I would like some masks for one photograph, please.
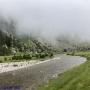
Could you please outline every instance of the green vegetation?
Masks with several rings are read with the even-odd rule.
[[[19,61],[27,60],[38,59],[44,59],[48,57],[49,58],[53,57],[53,53],[51,52],[54,52],[53,47],[48,44],[43,43],[39,41],[34,37],[23,35],[17,38],[12,35],[14,34],[8,34],[8,35],[2,31],[0,29],[0,35],[1,33],[0,38],[1,41],[0,46],[1,46],[0,49],[0,55],[5,58],[3,59],[4,58],[0,59],[0,63],[4,62]],[[9,57],[10,56],[12,57]]]
[[[88,60],[83,64],[77,67],[73,68],[73,69],[59,75],[57,79],[52,80],[48,81],[50,82],[44,85],[39,87],[38,90],[90,90],[90,52],[89,51],[87,52],[75,52],[77,53],[73,52],[75,53],[69,53],[74,55],[86,57]]]
[[[12,60],[12,56],[0,56],[0,63],[9,62],[13,61]]]
[[[24,60],[31,60],[40,59],[44,59],[49,57],[49,58],[53,57],[53,54],[51,53],[35,53],[37,54],[33,53],[31,54],[26,54],[20,55],[16,55],[12,57],[12,60],[18,61],[19,59],[19,61]]]
[[[1,19],[0,20],[0,63],[4,62],[19,61],[27,60],[38,59],[50,58],[53,57],[53,54],[55,51],[51,45],[51,44],[41,41],[36,37],[33,35],[28,35],[24,34],[18,35],[17,31],[18,29],[17,30],[17,25],[15,21],[13,19],[7,20],[3,18]]]
[[[28,60],[28,61],[33,60],[44,60],[48,58],[52,58],[53,57],[53,53],[31,53],[29,54],[19,54],[12,56],[0,56],[0,63],[9,62],[23,61]]]
[[[86,57],[88,61],[89,59],[90,61],[90,51],[85,52],[81,51],[83,52],[72,52],[67,54],[70,55],[75,56],[79,56]]]

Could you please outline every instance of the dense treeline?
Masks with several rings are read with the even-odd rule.
[[[0,31],[0,55],[4,55],[15,54],[16,52],[20,53],[18,52],[26,53],[31,52],[35,53],[38,52],[36,53],[46,52],[50,52],[51,51],[51,47],[43,45],[42,43],[37,40],[33,38],[32,39],[30,38],[26,39],[25,42],[21,39],[14,37],[13,34],[8,33],[4,33],[1,29]],[[23,37],[24,39],[27,37]]]
[[[30,57],[32,56],[33,57],[32,55],[35,54],[37,58],[38,57],[41,57],[41,59],[43,55],[42,55],[43,53],[45,57],[45,54],[47,57],[46,53],[49,55],[50,54],[54,51],[53,50],[52,46],[45,43],[40,42],[36,37],[33,37],[28,35],[24,35],[18,36],[17,31],[17,27],[16,22],[12,19],[8,20],[10,21],[4,19],[0,19],[0,54],[1,56],[6,55],[14,55],[14,56],[13,58],[22,56],[23,55],[24,60],[26,55],[27,56],[28,56],[30,60]],[[32,53],[31,54],[31,56],[28,54]]]
[[[80,42],[79,38],[78,41],[67,37],[60,36],[56,39],[57,43],[57,46],[56,44],[55,48],[50,44],[45,42],[45,43],[38,40],[38,38],[30,35],[31,36],[27,35],[18,35],[17,32],[18,28],[16,27],[18,27],[16,22],[12,19],[6,19],[2,18],[2,20],[0,17],[0,55],[20,55],[25,54],[25,55],[29,53],[49,53],[47,54],[54,52],[66,52],[77,51],[75,50],[79,51],[83,51],[90,50],[90,43],[82,42]]]

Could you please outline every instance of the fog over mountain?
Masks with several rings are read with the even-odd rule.
[[[88,0],[0,0],[0,12],[2,16],[7,17],[13,17],[18,23],[19,28],[19,32],[23,32],[27,33],[34,32],[39,34],[43,36],[50,37],[56,37],[58,35],[62,34],[66,35],[67,34],[72,36],[74,35],[82,37],[80,38],[89,39],[90,41],[90,1]]]

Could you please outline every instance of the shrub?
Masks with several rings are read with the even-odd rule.
[[[53,57],[53,53],[50,53],[50,57]]]
[[[3,63],[2,59],[1,61],[0,59],[0,63]]]
[[[32,54],[32,57],[36,57],[36,54]]]
[[[16,58],[16,56],[14,56],[13,55],[12,60],[15,60]]]
[[[19,57],[18,55],[18,60],[22,60],[23,58],[24,57],[20,55]]]
[[[12,60],[22,60],[23,58],[24,57],[20,55],[18,56],[14,56],[13,55]]]
[[[37,60],[38,59],[40,58],[40,54],[38,52],[36,55]]]
[[[28,54],[25,55],[24,53],[23,58],[24,59],[29,60],[27,59],[32,59],[32,55]]]
[[[47,53],[45,53],[46,58],[48,56],[50,55]]]
[[[73,57],[75,54],[74,50],[71,54]]]
[[[16,55],[12,57],[12,60],[23,60],[21,59],[27,60],[36,59],[40,59],[41,58],[42,59],[46,57],[53,57],[53,53],[41,52],[43,53],[37,53],[27,54],[23,54],[23,56],[21,55]]]
[[[6,57],[4,57],[4,61],[7,61],[9,59]]]
[[[41,53],[40,56],[40,58],[45,58],[45,53]]]
[[[12,60],[12,58],[9,58],[9,60]]]

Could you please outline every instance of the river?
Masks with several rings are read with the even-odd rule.
[[[27,68],[22,69],[14,71],[7,72],[0,74],[0,90],[35,90],[37,86],[45,82],[48,82],[49,79],[56,78],[58,74],[65,72],[65,71],[70,69],[83,63],[87,60],[86,59],[82,57],[76,56],[69,56],[65,55],[61,55],[59,56],[57,57],[59,58],[49,61],[45,62],[31,66]],[[3,89],[5,88],[14,88],[12,89]]]

